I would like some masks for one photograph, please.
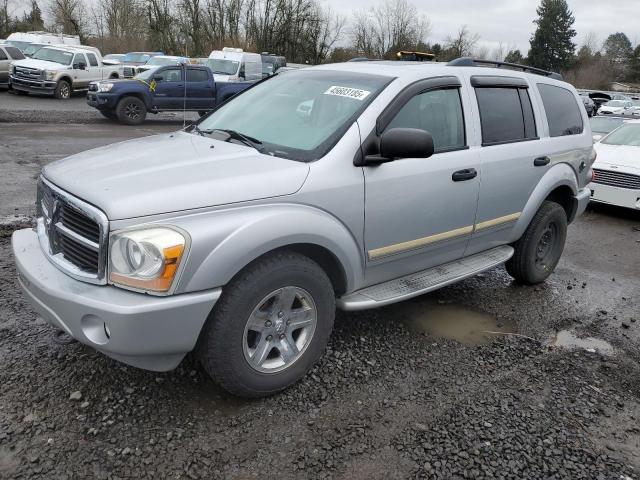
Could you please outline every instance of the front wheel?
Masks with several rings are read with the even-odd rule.
[[[147,111],[146,107],[143,101],[136,97],[125,97],[117,104],[116,112],[118,120],[123,123],[129,125],[138,125],[143,123],[146,117]]]
[[[65,80],[60,80],[57,84],[54,93],[55,98],[65,100],[71,98],[71,86],[69,82]]]
[[[513,256],[506,264],[507,271],[514,279],[520,283],[531,285],[537,284],[546,280],[554,270],[560,259],[565,245],[567,229],[567,216],[565,210],[557,202],[545,201],[534,217],[523,235],[514,245],[515,252]]]
[[[260,397],[277,393],[301,379],[322,355],[331,332],[335,314],[335,297],[331,282],[320,266],[307,257],[296,253],[283,251],[268,255],[254,262],[225,287],[223,294],[210,316],[198,342],[198,355],[204,368],[220,385],[232,394],[247,397]]]

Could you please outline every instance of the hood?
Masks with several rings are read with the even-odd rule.
[[[69,69],[69,66],[64,65],[54,62],[47,61],[30,58],[24,58],[26,59],[18,60],[11,63],[16,66],[21,66],[43,70],[60,70]]]
[[[600,107],[600,112],[605,112],[620,113],[624,111],[624,107],[618,107],[604,106],[604,105]]]
[[[614,165],[619,166],[640,169],[640,147],[623,145],[609,145],[598,142],[594,146],[598,155],[594,166],[598,169],[598,164]]]
[[[103,210],[109,219],[115,220],[208,207],[293,194],[301,188],[309,171],[309,164],[261,154],[252,148],[183,132],[152,136],[97,148],[49,164],[43,170],[43,175],[57,186]]]

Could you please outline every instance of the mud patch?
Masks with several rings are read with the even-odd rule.
[[[440,303],[430,299],[407,302],[397,307],[408,329],[414,332],[425,334],[436,337],[451,339],[467,345],[478,345],[488,343],[494,337],[517,332],[515,322],[504,320],[499,320],[490,314],[470,309],[462,305],[451,303]]]
[[[573,332],[569,330],[564,330],[559,332],[553,337],[549,343],[550,346],[563,348],[572,350],[581,349],[590,352],[610,356],[614,354],[614,349],[612,345],[604,340],[592,337],[580,338]]]

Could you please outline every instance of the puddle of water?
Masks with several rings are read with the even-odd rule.
[[[583,349],[592,352],[597,352],[603,355],[613,355],[614,351],[613,346],[604,340],[591,337],[583,338],[578,338],[575,333],[569,330],[564,330],[557,333],[556,336],[551,339],[550,345],[557,347],[575,350],[576,349]]]
[[[442,338],[452,339],[467,345],[476,345],[488,343],[491,339],[502,334],[513,333],[517,330],[515,323],[503,320],[498,320],[491,315],[469,309],[463,306],[451,303],[442,304],[429,299],[409,302],[399,305],[400,311],[408,328],[412,331]]]

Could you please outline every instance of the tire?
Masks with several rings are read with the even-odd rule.
[[[71,86],[69,82],[65,80],[60,80],[57,84],[54,93],[54,98],[61,99],[65,100],[71,98]]]
[[[294,252],[282,251],[262,257],[251,264],[225,287],[223,294],[210,315],[198,341],[197,355],[205,370],[227,391],[238,396],[255,398],[271,395],[283,390],[300,380],[322,355],[332,331],[335,313],[335,296],[331,282],[321,267],[309,258]],[[297,322],[307,322],[301,327],[295,328]],[[297,350],[289,350],[292,346],[292,341]],[[291,309],[287,300],[292,300]],[[261,351],[263,360],[259,359]],[[292,323],[287,322],[290,316]]]
[[[566,240],[567,226],[567,216],[565,210],[557,202],[545,201],[533,218],[523,235],[514,245],[515,252],[512,258],[506,262],[506,270],[517,282],[528,285],[534,285],[544,282],[554,270],[561,257]]]
[[[118,120],[122,123],[129,125],[138,125],[143,123],[146,118],[147,110],[143,101],[136,97],[129,96],[120,100],[116,108],[116,113]]]
[[[116,120],[117,118],[117,116],[115,112],[108,110],[110,111],[102,110],[97,110],[106,118],[112,120]]]

